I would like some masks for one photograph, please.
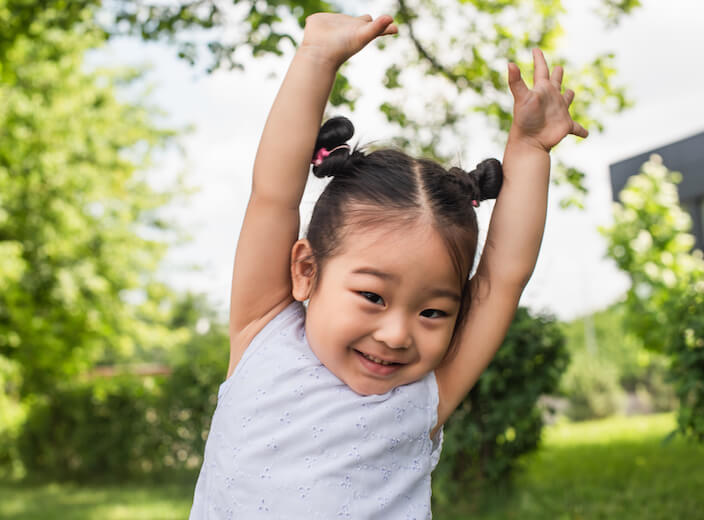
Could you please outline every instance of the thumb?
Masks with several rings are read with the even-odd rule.
[[[509,63],[508,68],[508,81],[511,92],[516,101],[526,95],[530,91],[521,76],[520,70],[515,63]]]
[[[570,131],[571,134],[584,138],[588,136],[589,132],[581,125],[576,122],[572,121],[572,128]]]
[[[396,34],[398,31],[397,27],[393,24],[393,18],[388,15],[381,15],[375,20],[369,22],[363,29],[362,34],[366,44],[376,37],[382,35]],[[368,20],[372,20],[370,16]]]

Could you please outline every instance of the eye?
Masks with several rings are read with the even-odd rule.
[[[422,317],[433,318],[440,318],[448,316],[448,315],[449,314],[444,311],[436,309],[425,309],[420,313]]]
[[[375,293],[371,292],[364,291],[360,291],[359,294],[366,299],[372,303],[377,304],[383,305],[385,303],[384,302],[383,298]]]

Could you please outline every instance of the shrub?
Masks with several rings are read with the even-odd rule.
[[[57,478],[83,480],[98,477],[115,480],[146,474],[157,475],[183,469],[190,470],[200,466],[206,437],[215,404],[218,387],[226,375],[228,337],[216,327],[206,335],[194,337],[185,347],[170,376],[140,377],[128,374],[112,377],[67,382],[48,395],[36,395],[28,399],[29,414],[18,442],[22,462],[28,472]]]
[[[564,338],[554,319],[544,316],[532,316],[525,308],[519,308],[502,345],[494,358],[471,391],[445,425],[445,443],[441,460],[434,475],[434,499],[442,501],[452,501],[464,490],[483,483],[495,483],[508,477],[515,466],[519,456],[537,448],[544,420],[536,402],[541,395],[554,393],[568,361]]]
[[[681,179],[681,175],[667,170],[659,157],[653,156],[650,161],[644,164],[641,173],[631,177],[619,196],[621,203],[614,206],[614,226],[601,230],[608,240],[608,254],[630,278],[632,283],[626,297],[627,327],[642,340],[646,348],[665,354],[670,360],[670,375],[680,405],[678,413],[678,428],[680,432],[700,441],[704,440],[704,312],[704,262],[701,251],[692,249],[694,238],[689,232],[692,218],[680,207],[676,185]]]
[[[159,422],[160,378],[142,378],[126,375],[107,379],[103,378],[71,383],[58,387],[52,394],[29,397],[29,412],[19,443],[19,450],[26,469],[49,477],[83,479],[101,476],[118,479],[141,472],[162,458],[165,448]]]
[[[21,370],[18,364],[0,354],[0,474],[14,475],[19,469],[20,459],[17,449],[17,442],[26,414],[26,408],[20,400],[19,391],[21,384]]]

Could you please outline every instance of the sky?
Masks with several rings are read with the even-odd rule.
[[[562,47],[569,58],[582,61],[600,51],[612,50],[616,53],[617,83],[625,86],[635,106],[627,111],[604,119],[606,130],[601,134],[594,131],[583,143],[569,135],[556,152],[586,172],[589,191],[585,210],[559,208],[560,191],[551,187],[546,229],[536,269],[521,299],[521,305],[568,320],[604,308],[623,296],[629,281],[605,256],[605,242],[596,229],[610,223],[612,202],[608,165],[704,130],[704,64],[700,55],[704,49],[704,3],[699,0],[642,0],[642,7],[609,32],[589,12],[595,1],[567,0]],[[148,176],[156,188],[173,180],[177,172],[185,171],[187,184],[199,189],[187,205],[181,202],[163,213],[190,233],[191,242],[170,249],[159,275],[173,287],[205,293],[224,319],[227,315],[234,253],[249,193],[254,156],[268,112],[291,56],[281,59],[267,58],[247,61],[245,71],[221,71],[208,75],[178,60],[172,47],[119,39],[91,57],[103,65],[139,64],[150,67],[146,79],[153,89],[150,99],[167,114],[168,125],[192,128],[180,140],[185,156],[173,150],[162,155]],[[363,142],[391,136],[370,102],[362,105],[353,119]],[[304,196],[301,211],[304,224],[324,183],[314,178]],[[355,71],[374,69],[373,48],[368,57],[356,56],[350,74],[355,83]],[[355,9],[375,16],[388,11],[374,9],[387,2],[354,2]],[[483,203],[479,210],[480,228],[485,234],[492,205]],[[501,155],[501,146],[487,141],[484,156]],[[362,99],[374,100],[382,90],[371,86],[362,93]],[[469,160],[463,156],[463,164],[473,163],[468,151]]]

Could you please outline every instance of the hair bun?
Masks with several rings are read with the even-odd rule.
[[[483,161],[478,164],[474,170],[467,172],[460,168],[456,167],[450,168],[449,172],[451,175],[450,180],[459,185],[465,196],[472,199],[474,205],[477,206],[479,201],[489,199],[493,199],[497,197],[501,187],[503,179],[503,172],[501,164],[497,159],[490,158]]]
[[[321,149],[331,150],[338,147],[338,149],[328,156],[318,165],[313,165],[313,174],[320,178],[339,175],[345,173],[344,164],[353,151],[346,147],[339,148],[340,146],[345,144],[354,134],[354,127],[351,121],[345,117],[341,116],[336,116],[326,121],[322,126],[319,132],[315,145],[313,157],[314,159]]]
[[[503,180],[503,171],[501,162],[494,158],[490,158],[479,163],[474,170],[468,173],[475,179],[478,190],[477,200],[495,199],[499,195]]]

